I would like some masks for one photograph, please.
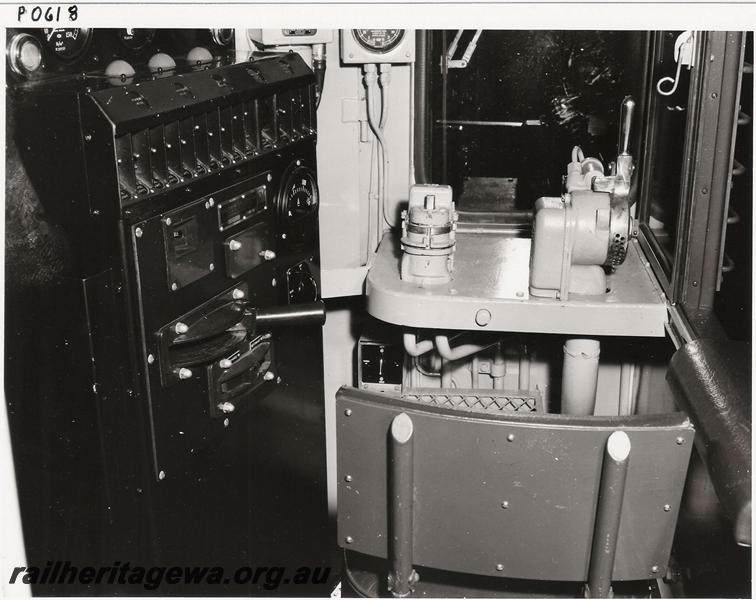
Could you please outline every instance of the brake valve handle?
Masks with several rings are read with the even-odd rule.
[[[616,164],[616,169],[617,175],[625,180],[629,186],[630,181],[634,168],[633,158],[629,151],[629,148],[633,117],[636,105],[635,100],[630,96],[626,96],[621,105],[618,153]]]

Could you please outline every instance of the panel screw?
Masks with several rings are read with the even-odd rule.
[[[507,501],[502,501],[501,505],[503,509],[505,509],[509,508],[509,502]]]
[[[659,569],[659,567],[655,565],[651,567],[651,572],[654,573],[658,573]]]
[[[174,281],[171,285],[171,289],[172,291],[176,291],[178,288],[178,284],[175,282]]]
[[[165,471],[161,470],[158,475],[159,480],[164,480],[166,476],[166,475]]]
[[[210,207],[213,207],[215,203],[214,198],[210,197],[208,201]]]
[[[237,251],[242,248],[242,243],[237,240],[234,239],[229,241],[229,250],[233,251]]]
[[[85,139],[86,141],[90,141],[92,140],[92,136],[90,134],[86,134],[88,135],[85,135]]]
[[[224,427],[228,427],[229,423],[230,422],[228,418],[225,418],[223,422]]]
[[[663,509],[666,513],[667,512],[671,511],[671,505],[667,504],[666,503],[663,507]]]
[[[277,284],[277,282],[275,278],[273,278],[271,282],[272,287],[275,287]]]
[[[165,220],[165,225],[166,225],[170,226],[172,222],[171,218],[169,217],[168,216]]]
[[[245,296],[245,292],[239,288],[235,288],[232,292],[232,298],[235,300],[239,300],[244,298]]]
[[[215,267],[214,263],[210,263],[208,268],[209,268],[210,271],[214,271]]]
[[[503,571],[504,569],[504,568],[503,564],[500,563],[496,565],[496,570],[499,571]]]
[[[143,230],[139,227],[138,226],[135,230],[135,235],[137,238],[141,238],[143,234]]]
[[[181,322],[177,322],[174,327],[175,332],[180,335],[183,334],[187,333],[187,332],[189,328],[188,327],[185,323]]]
[[[270,182],[272,181],[272,176],[273,175],[269,174],[267,176],[267,181]]]
[[[677,437],[676,440],[675,439],[677,445],[683,445],[685,441],[683,437]]]
[[[352,482],[353,479],[351,475],[346,475],[344,478],[345,482]]]
[[[266,372],[263,377],[264,380],[266,381],[270,381],[274,379],[275,378],[275,374],[274,373],[270,371],[266,371]]]
[[[226,358],[219,360],[219,367],[223,369],[227,369],[231,367],[233,363],[232,362],[232,361],[227,358]]]
[[[707,187],[703,187],[701,191],[703,195],[706,195],[708,193],[708,189]]]
[[[510,434],[508,435],[507,436],[507,441],[509,442],[513,442],[515,438],[514,434]]]
[[[718,98],[718,94],[717,92],[713,92],[711,95],[712,98],[714,99]]]
[[[183,380],[188,379],[192,377],[192,372],[190,369],[183,367],[185,368],[180,368],[178,371],[178,375],[179,379]]]
[[[352,544],[354,540],[353,539],[351,536],[346,536],[345,538],[345,542],[348,544]]]
[[[153,364],[155,359],[154,355],[150,353],[149,355],[148,353],[147,360],[148,364]]]
[[[352,410],[350,409],[346,409],[344,412],[345,416],[350,417],[352,414]]]
[[[229,402],[222,402],[217,405],[218,409],[222,412],[226,414],[233,412],[235,410],[235,406],[233,403]]]

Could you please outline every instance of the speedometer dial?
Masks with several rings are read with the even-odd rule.
[[[405,30],[401,29],[354,29],[352,32],[357,42],[363,47],[371,51],[383,53],[388,52],[397,46],[403,39]]]
[[[45,44],[54,52],[55,56],[65,60],[71,60],[76,58],[82,54],[88,46],[91,35],[91,29],[83,28],[47,28],[43,30]]]
[[[317,234],[317,219],[319,200],[319,195],[314,173],[299,161],[293,167],[285,178],[280,189],[278,204],[279,221],[284,243],[291,247],[301,247],[310,244],[315,238]]]

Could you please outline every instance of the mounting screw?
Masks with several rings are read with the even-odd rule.
[[[351,536],[346,536],[345,538],[345,542],[348,544],[352,544],[354,540],[353,539]]]
[[[670,512],[671,510],[671,506],[670,504],[666,504],[663,506],[663,510],[666,512]]]
[[[504,569],[504,568],[503,564],[500,563],[496,565],[496,570],[499,571],[503,571]]]
[[[346,483],[352,482],[353,479],[351,475],[346,475],[344,478],[345,482],[348,482]]]
[[[139,227],[137,227],[134,232],[136,237],[139,238],[141,238],[143,234],[143,230]]]
[[[352,414],[352,410],[350,409],[346,409],[344,412],[345,416],[350,417]]]
[[[508,434],[507,437],[507,441],[509,442],[513,442],[515,438],[514,434]]]
[[[225,418],[223,422],[224,427],[228,427],[229,423],[229,419],[227,418]]]
[[[92,138],[91,134],[86,134],[84,137],[85,140],[87,141],[91,141],[92,139]]]
[[[229,250],[233,251],[237,251],[242,248],[242,243],[237,240],[233,239],[229,241]]]
[[[267,249],[259,252],[258,255],[264,259],[265,261],[269,261],[275,259],[276,257],[276,253],[271,250]]]
[[[502,501],[501,506],[504,510],[505,509],[509,508],[509,502],[507,501]]]
[[[183,334],[187,333],[189,328],[188,327],[185,323],[181,322],[177,322],[174,327],[175,332],[180,335]]]
[[[226,414],[233,412],[235,410],[235,406],[233,403],[229,402],[222,402],[217,405],[218,409],[222,412]]]
[[[161,470],[158,475],[159,480],[164,480],[166,476],[166,475],[165,471]]]
[[[183,367],[178,370],[178,375],[179,379],[183,380],[188,379],[192,377],[192,372],[190,369]]]
[[[214,271],[215,267],[214,263],[210,263],[208,268],[211,272]]]
[[[685,441],[683,437],[677,437],[676,440],[675,439],[677,445],[682,445],[686,442]]]
[[[233,363],[232,362],[232,361],[227,358],[226,358],[219,360],[219,367],[223,369],[227,369],[231,367]]]
[[[149,355],[148,353],[147,360],[148,364],[153,364],[155,360],[155,359],[154,355],[150,353]]]
[[[246,295],[244,291],[238,288],[235,288],[232,292],[232,297],[234,300],[238,300],[243,299]]]
[[[266,178],[268,182],[271,182],[272,180],[272,176],[271,174],[267,174],[267,178]]]
[[[274,277],[271,282],[272,287],[276,287],[277,283],[277,281]]]
[[[169,217],[167,217],[164,222],[166,223],[164,224],[170,226],[172,222],[171,218]]]
[[[171,285],[171,289],[172,291],[176,291],[178,288],[179,287],[177,283],[175,282],[174,281]]]
[[[266,381],[270,381],[274,379],[275,378],[275,374],[274,373],[270,371],[266,371],[266,372],[263,377],[264,380]]]
[[[287,237],[286,233],[282,233],[281,235],[281,239],[287,239]]]
[[[213,207],[215,204],[214,198],[210,197],[208,201],[210,207]]]
[[[659,567],[655,565],[651,567],[651,572],[654,573],[658,573],[659,569]]]

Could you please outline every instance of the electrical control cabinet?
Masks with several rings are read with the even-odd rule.
[[[297,54],[275,54],[236,64],[234,54],[220,55],[207,65],[182,62],[176,51],[177,67],[157,73],[142,62],[131,77],[61,74],[18,81],[9,92],[14,156],[20,177],[10,185],[21,211],[34,210],[35,225],[47,223],[55,238],[43,237],[29,249],[48,280],[24,282],[22,262],[10,267],[7,317],[13,331],[23,332],[34,321],[51,346],[71,349],[59,359],[71,366],[66,378],[53,383],[47,370],[34,382],[25,371],[8,378],[7,396],[20,407],[12,423],[19,444],[38,436],[42,445],[73,443],[56,454],[60,473],[68,473],[69,488],[98,490],[80,521],[28,527],[31,562],[45,546],[39,541],[52,534],[95,564],[130,558],[141,563],[206,564],[209,559],[230,566],[248,553],[270,563],[284,540],[271,541],[257,514],[288,486],[298,485],[309,501],[297,507],[278,505],[292,523],[315,530],[297,561],[308,565],[329,552],[323,430],[321,325],[325,314],[320,295],[314,75]],[[8,368],[33,360],[34,351],[9,332],[6,347]],[[280,461],[291,458],[280,447],[308,456],[306,481],[296,484]],[[33,414],[44,411],[54,389],[62,411],[47,416],[51,428],[35,432]],[[8,229],[11,240],[22,238],[30,224],[11,205]],[[53,503],[70,493],[63,482],[49,481],[39,501]],[[224,593],[253,593],[253,583],[226,585]],[[32,475],[44,457],[33,454],[25,469]],[[22,476],[18,487],[26,495],[36,484]],[[60,261],[50,260],[54,240],[60,242]],[[288,410],[309,416],[292,424]],[[95,54],[82,55],[82,64],[93,66]],[[28,292],[39,298],[33,305],[23,300]],[[57,326],[39,316],[55,313]],[[107,31],[95,31],[93,37],[105,39]],[[41,292],[51,285],[55,295]]]

